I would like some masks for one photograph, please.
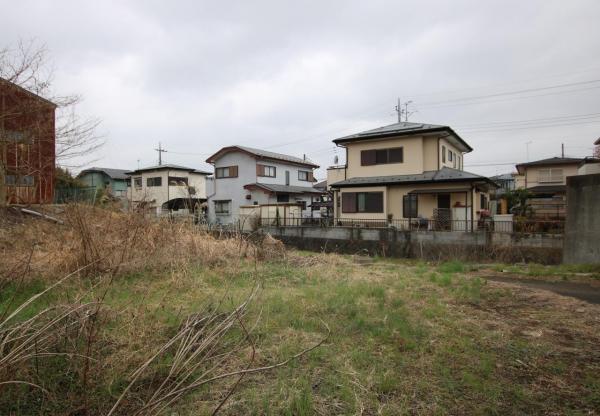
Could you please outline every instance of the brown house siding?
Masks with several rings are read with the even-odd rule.
[[[55,154],[55,105],[4,80],[0,80],[0,147],[3,154],[0,156],[4,162],[6,171],[7,195],[9,203],[49,203],[53,202],[54,188]]]

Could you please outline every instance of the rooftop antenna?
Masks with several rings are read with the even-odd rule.
[[[561,143],[561,157],[563,158],[565,157],[564,148],[564,143]]]
[[[158,165],[161,166],[162,164],[162,153],[166,153],[168,151],[161,147],[161,143],[159,141],[159,144],[158,149],[153,149],[158,152],[159,157],[158,158]]]
[[[404,103],[402,103],[400,98],[398,98],[398,101],[396,107],[395,105],[395,110],[398,116],[398,123],[402,122],[402,117],[404,117],[404,122],[408,122],[408,118],[417,111],[409,111],[408,109],[409,105],[413,103],[412,99]]]
[[[137,168],[140,169],[140,159],[137,159]]]

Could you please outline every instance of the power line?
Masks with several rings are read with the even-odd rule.
[[[595,118],[600,117],[600,112],[596,113],[591,113],[575,115],[561,116],[542,118],[522,120],[501,121],[491,122],[487,122],[468,124],[460,125],[462,124],[455,125],[455,127],[463,128],[467,128],[488,127],[494,125],[499,125],[506,124],[510,125],[519,124],[525,124],[541,122],[547,121],[548,122],[561,120],[565,121],[569,121],[579,119]]]
[[[465,97],[455,99],[445,100],[433,102],[426,102],[421,105],[426,106],[434,106],[442,104],[454,103],[466,101],[480,100],[482,99],[489,98],[533,92],[548,90],[553,89],[558,89],[572,86],[585,85],[599,83],[600,79],[596,79],[594,80],[590,80],[571,83],[559,84],[542,87],[517,90],[477,96]]]

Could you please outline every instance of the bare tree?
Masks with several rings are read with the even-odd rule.
[[[0,111],[0,206],[6,204],[8,197],[8,186],[33,188],[33,192],[41,192],[41,186],[53,187],[52,180],[47,183],[33,183],[32,177],[42,178],[41,172],[52,175],[56,163],[62,166],[77,167],[90,161],[90,156],[105,143],[103,138],[96,133],[100,120],[96,118],[81,118],[75,110],[82,99],[79,95],[57,95],[52,91],[53,73],[47,48],[33,40],[27,42],[19,41],[15,47],[0,48],[0,90],[1,94]],[[53,109],[52,115],[48,117],[50,105]]]

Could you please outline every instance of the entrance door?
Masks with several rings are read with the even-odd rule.
[[[436,229],[446,230],[451,228],[451,221],[450,198],[450,194],[437,194],[437,208],[435,211],[435,220]]]
[[[450,194],[438,194],[437,197],[437,207],[439,208],[446,209],[450,209]]]

